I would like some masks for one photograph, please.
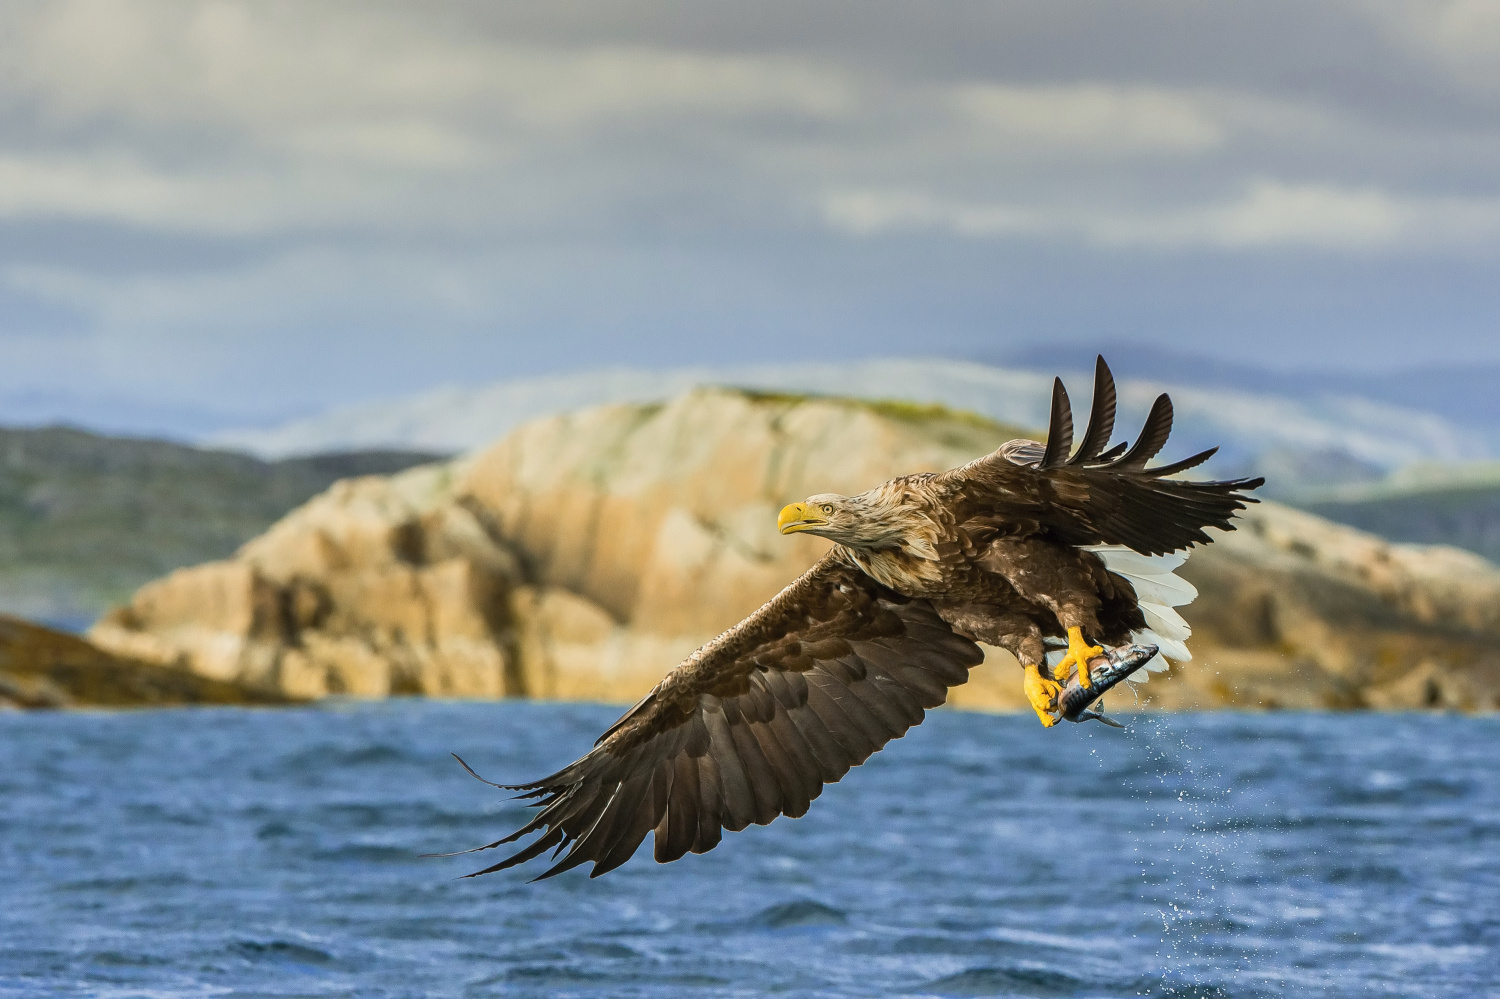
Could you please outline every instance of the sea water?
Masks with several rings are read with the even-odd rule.
[[[1500,720],[1433,715],[1234,714],[1134,716],[1125,732],[1091,724],[1043,730],[1029,717],[940,712],[824,792],[806,817],[730,835],[711,853],[656,866],[648,843],[626,867],[592,881],[583,869],[532,885],[543,865],[462,881],[456,877],[499,859],[496,851],[442,860],[417,856],[485,844],[525,820],[528,809],[466,775],[448,754],[456,751],[488,778],[513,782],[550,772],[583,752],[619,709],[589,705],[394,701],[288,710],[190,710],[0,715],[0,997],[36,996],[1327,996],[1467,997],[1500,994]]]

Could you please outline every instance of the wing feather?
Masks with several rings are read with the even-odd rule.
[[[1054,382],[1047,443],[1039,467],[1045,469],[1055,467],[1065,462],[1072,449],[1073,435],[1073,425],[1070,402],[1066,389],[1060,378],[1055,378]]]
[[[685,752],[675,757],[672,763],[674,770],[666,813],[658,824],[654,841],[654,856],[658,863],[665,863],[678,859],[690,851],[697,835],[699,791],[698,758]]]
[[[896,726],[887,724],[865,699],[858,695],[854,690],[864,681],[862,676],[858,682],[845,682],[831,672],[827,678],[828,685],[827,692],[866,743],[874,747],[871,752],[876,751],[888,741],[896,730]]]
[[[540,810],[520,830],[482,850],[540,832],[539,838],[480,874],[506,869],[552,851],[556,862],[540,876],[546,878],[592,861],[592,877],[624,864],[654,830],[656,860],[665,862],[716,847],[724,832],[805,813],[821,790],[923,719],[983,658],[976,644],[955,634],[925,601],[909,599],[888,589],[832,553],[753,615],[695,653],[615,723],[588,754],[546,779],[510,787]]]
[[[1083,440],[1075,454],[1067,463],[1071,466],[1097,460],[1108,444],[1113,428],[1116,414],[1117,398],[1113,376],[1102,356],[1097,356],[1094,389],[1089,422]]]
[[[779,813],[795,818],[805,814],[813,797],[803,783],[803,773],[800,768],[801,762],[782,739],[777,724],[777,718],[769,722],[751,726],[751,733],[761,747],[766,758],[772,765],[772,772],[780,788],[781,795]],[[816,765],[809,759],[806,772],[809,777],[816,777]]]
[[[704,716],[711,738],[711,751],[709,755],[716,765],[714,774],[721,793],[722,825],[731,831],[739,831],[753,822],[756,812],[755,797],[748,774],[735,746],[728,719],[721,706],[717,704],[705,711]]]
[[[718,844],[722,835],[722,830],[729,827],[723,817],[728,814],[727,795],[722,779],[722,767],[716,756],[710,753],[698,760],[699,784],[697,829],[691,849],[695,854],[706,852]],[[748,822],[740,824],[738,828],[743,828]]]
[[[818,774],[823,784],[837,782],[847,773],[851,765],[851,754],[841,745],[812,707],[810,694],[809,702],[802,707],[788,712],[788,722],[795,726],[806,742],[818,766]]]
[[[730,736],[749,783],[754,802],[751,820],[756,824],[767,824],[779,814],[782,803],[781,789],[772,768],[752,728],[753,717],[736,714],[733,700],[725,703],[725,715]]]
[[[619,814],[602,849],[609,851],[594,864],[589,877],[597,877],[614,869],[630,859],[656,823],[656,818],[665,808],[661,786],[667,782],[670,769],[660,763],[647,779],[645,792],[633,794],[622,803]]]
[[[857,718],[846,711],[835,693],[845,688],[825,675],[809,679],[808,706],[832,738],[838,743],[853,765],[859,765],[883,745],[879,739],[868,736]]]
[[[1113,469],[1143,469],[1146,463],[1158,453],[1168,440],[1174,421],[1174,409],[1168,394],[1162,393],[1155,400],[1138,439],[1123,456],[1110,463],[1109,467]]]
[[[935,477],[935,485],[956,508],[959,524],[1006,525],[1013,531],[1028,531],[1069,546],[1122,545],[1144,555],[1161,555],[1211,541],[1206,528],[1233,530],[1233,514],[1256,500],[1247,493],[1265,483],[1261,477],[1218,481],[1189,481],[1167,478],[1206,462],[1215,452],[1204,451],[1177,462],[1149,469],[1145,466],[1166,444],[1173,425],[1173,404],[1165,393],[1157,398],[1135,443],[1121,453],[1122,445],[1103,451],[1114,423],[1115,393],[1112,375],[1102,357],[1097,360],[1093,410],[1083,442],[1071,459],[1072,421],[1060,380],[1054,390],[1052,416],[1047,445],[1039,462],[1032,442],[1013,440],[986,457]]]

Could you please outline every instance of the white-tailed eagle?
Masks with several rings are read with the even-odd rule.
[[[478,875],[513,867],[551,850],[562,855],[541,878],[590,862],[595,877],[627,861],[652,831],[658,863],[713,849],[727,831],[804,814],[821,789],[919,722],[984,659],[977,641],[1010,650],[1023,666],[1023,689],[1044,726],[1056,723],[1062,686],[1077,668],[1075,684],[1090,685],[1088,664],[1106,645],[1155,644],[1169,659],[1186,659],[1187,626],[1173,608],[1193,599],[1193,587],[1172,574],[1191,546],[1212,541],[1204,528],[1233,529],[1232,518],[1263,479],[1194,482],[1170,477],[1207,461],[1214,449],[1156,469],[1145,467],[1167,441],[1173,417],[1168,395],[1158,397],[1134,446],[1109,446],[1117,400],[1110,370],[1098,359],[1090,421],[1076,452],[1069,399],[1060,379],[1055,381],[1047,443],[1017,439],[958,469],[899,477],[856,496],[817,494],[780,511],[780,533],[811,533],[836,542],[831,552],[754,613],[689,656],[599,738],[591,752],[555,774],[528,784],[509,786],[541,809],[527,825],[483,850],[539,833],[538,839]]]

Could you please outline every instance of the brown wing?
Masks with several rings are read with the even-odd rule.
[[[1127,450],[1123,444],[1107,449],[1114,422],[1116,395],[1111,372],[1102,357],[1098,357],[1090,423],[1077,452],[1073,452],[1073,420],[1068,395],[1060,379],[1055,380],[1047,444],[1021,440],[1008,442],[993,454],[937,477],[938,484],[957,507],[959,520],[1007,533],[1042,534],[1069,545],[1118,544],[1148,555],[1163,554],[1212,540],[1203,530],[1210,526],[1233,531],[1233,514],[1255,499],[1243,493],[1264,484],[1263,478],[1194,482],[1166,478],[1205,462],[1218,450],[1210,449],[1175,463],[1149,469],[1144,466],[1164,447],[1172,427],[1173,411],[1169,395],[1157,397],[1138,440]]]
[[[977,645],[953,633],[926,601],[905,599],[831,553],[758,611],[693,654],[605,733],[588,754],[552,776],[506,789],[524,792],[541,811],[517,832],[479,849],[489,849],[540,831],[541,837],[503,861],[470,876],[503,870],[551,850],[568,852],[539,878],[546,878],[592,860],[594,877],[623,864],[654,829],[656,861],[666,862],[716,847],[722,833],[805,813],[822,788],[924,719],[924,710],[944,703],[948,688],[966,682],[969,669],[984,659]]]

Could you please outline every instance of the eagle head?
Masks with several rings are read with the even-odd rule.
[[[856,496],[846,496],[835,494],[818,494],[783,508],[777,518],[780,534],[809,533],[858,549],[904,548],[910,545],[909,537],[915,524],[907,511],[872,492]]]

